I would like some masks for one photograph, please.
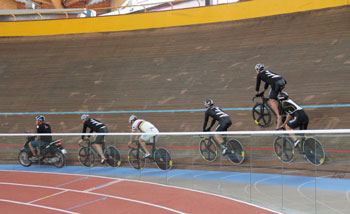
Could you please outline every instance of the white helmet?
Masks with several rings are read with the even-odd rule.
[[[137,119],[136,115],[131,115],[129,118],[129,123],[131,123],[131,122],[136,120]]]
[[[214,103],[215,102],[211,99],[209,99],[205,101],[204,104],[206,107],[209,107],[213,105]]]
[[[255,70],[259,70],[260,71],[264,69],[264,65],[265,64],[259,63],[255,65]]]
[[[89,118],[89,115],[88,114],[84,114],[81,116],[81,120],[83,120]]]

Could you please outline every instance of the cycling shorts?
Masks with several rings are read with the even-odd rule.
[[[271,87],[270,91],[269,96],[270,99],[274,99],[277,100],[277,97],[280,92],[284,89],[286,83],[284,79],[280,79],[282,80],[279,80],[272,84]]]
[[[94,141],[94,143],[99,144],[103,144],[105,141],[105,135],[96,135]],[[95,132],[98,133],[108,133],[108,130],[106,126],[101,127],[98,131]]]
[[[307,130],[308,125],[309,121],[309,119],[306,113],[302,110],[298,110],[292,115],[294,116],[287,124],[290,128],[294,129],[298,127],[301,129],[299,130]]]
[[[226,120],[228,121],[219,122],[218,126],[216,127],[216,131],[227,131],[227,130],[232,124],[231,120]]]

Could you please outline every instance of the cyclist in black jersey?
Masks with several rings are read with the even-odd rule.
[[[255,69],[257,73],[256,86],[256,96],[262,96],[267,89],[269,85],[271,86],[269,96],[269,103],[276,114],[277,116],[277,123],[276,128],[277,130],[280,126],[282,122],[282,117],[279,113],[278,108],[278,102],[277,98],[278,94],[282,91],[287,83],[285,79],[279,75],[269,70],[264,69],[264,64],[259,63],[255,65]],[[261,93],[260,91],[259,93],[261,81],[265,82],[264,88]]]
[[[93,118],[90,118],[88,114],[83,114],[81,117],[82,122],[83,120],[83,128],[82,133],[86,133],[88,127],[90,129],[90,133],[94,132],[99,133],[108,133],[108,129],[107,129],[106,125],[99,121]],[[94,144],[93,144],[101,157],[101,164],[104,164],[106,159],[104,155],[102,147],[104,147],[104,141],[105,135],[97,135],[94,140]],[[83,142],[85,136],[83,134],[79,143]]]
[[[221,109],[219,107],[215,106],[213,100],[209,99],[204,102],[204,104],[207,109],[205,113],[205,117],[203,127],[203,132],[205,132],[210,131],[212,127],[215,123],[217,120],[219,123],[217,127],[216,126],[216,131],[227,131],[227,130],[232,124],[232,122],[230,116]],[[223,144],[225,142],[224,141],[221,135],[215,135],[215,137],[217,141],[220,145],[222,150],[223,155],[225,155],[227,151],[227,147]],[[206,127],[210,116],[211,118],[212,116],[212,121],[209,127],[207,129]]]
[[[289,131],[295,129],[299,127],[300,130],[307,130],[309,119],[305,111],[297,104],[292,100],[289,98],[288,93],[284,92],[282,92],[278,95],[278,99],[280,100],[279,110],[281,114],[286,113],[287,115],[286,119],[284,122],[280,127],[280,129],[284,128]],[[300,141],[298,140],[297,139],[296,135],[291,133],[292,134],[289,134],[294,141],[295,142],[294,146],[296,147]]]
[[[36,136],[34,141],[32,141],[29,143],[29,147],[33,155],[32,160],[34,161],[39,159],[40,152],[40,148],[41,148],[47,145],[52,141],[52,137],[51,135],[43,136],[39,135],[41,136]],[[36,123],[37,133],[51,133],[51,128],[49,124],[45,123],[45,117],[42,115],[38,116],[36,116]]]

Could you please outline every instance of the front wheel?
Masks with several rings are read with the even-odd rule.
[[[154,153],[154,159],[159,169],[164,170],[170,170],[172,167],[172,160],[169,152],[164,148],[158,148]]]
[[[287,163],[293,161],[294,155],[294,145],[292,141],[289,137],[285,136],[279,136],[274,139],[273,146],[274,151],[276,155],[282,162]]]
[[[105,155],[107,164],[111,166],[112,167],[119,167],[121,163],[121,157],[120,153],[118,149],[112,146],[108,146],[105,150],[104,155]]]
[[[54,154],[55,161],[53,162],[54,166],[56,166],[58,168],[62,168],[65,164],[65,157],[63,153],[59,151],[56,151]]]
[[[131,166],[136,169],[141,170],[145,167],[146,163],[146,161],[142,154],[141,149],[135,148],[131,148],[128,153],[128,161]]]
[[[89,147],[81,147],[78,153],[78,158],[80,162],[80,163],[87,167],[92,167],[94,163],[95,157],[94,153],[92,151]]]
[[[234,139],[230,139],[226,144],[226,145],[228,148],[226,156],[227,156],[228,160],[229,160],[234,164],[242,164],[245,159],[245,153],[243,147],[239,141]]]
[[[30,167],[28,166],[32,165],[32,163],[30,159],[29,161],[29,156],[28,152],[24,151],[21,151],[18,156],[19,163],[23,166],[26,167]]]
[[[304,150],[306,160],[310,163],[314,165],[318,166],[323,164],[325,160],[325,153],[323,147],[320,143],[319,141],[314,138],[307,138],[304,142],[303,148]]]
[[[208,138],[204,138],[200,140],[199,146],[199,150],[200,154],[205,161],[211,162],[215,161],[218,155],[218,151],[216,146],[214,142]]]
[[[262,103],[256,103],[253,108],[252,111],[253,118],[255,123],[261,127],[267,127],[271,125],[271,118],[272,116],[271,111],[267,106]]]

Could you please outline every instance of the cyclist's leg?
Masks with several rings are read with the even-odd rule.
[[[277,117],[277,120],[276,129],[280,129],[279,128],[282,124],[282,116],[281,116],[279,111],[278,104],[279,103],[277,97],[280,92],[284,89],[285,85],[285,81],[282,79],[271,85],[271,87],[269,97],[269,103],[271,107],[275,113]]]
[[[102,161],[103,163],[105,158],[106,159],[103,152],[102,148],[102,144],[104,141],[105,136],[103,135],[97,135],[94,142],[94,146],[102,159],[101,163]],[[103,133],[105,133],[104,131]]]
[[[139,138],[139,142],[142,147],[146,153],[145,156],[146,157],[150,157],[151,155],[149,151],[146,146],[146,142],[151,142],[151,139],[155,136],[153,135],[143,135]],[[152,143],[154,143],[153,141]]]
[[[215,134],[215,137],[221,148],[223,154],[226,154],[227,150],[227,146],[225,145],[224,140],[222,137],[222,136],[217,134],[216,136]],[[222,122],[221,124],[220,122],[216,129],[217,132],[226,131],[227,131],[227,129],[231,126],[232,122],[230,121],[225,122],[227,123]]]

